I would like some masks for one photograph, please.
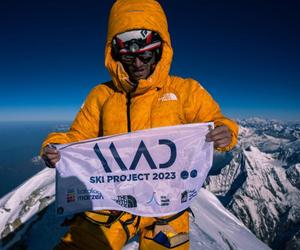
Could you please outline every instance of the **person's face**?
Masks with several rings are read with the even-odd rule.
[[[155,56],[156,56],[154,51],[144,51],[146,52],[129,54],[120,56],[120,60],[131,80],[136,81],[147,78],[151,75],[155,68],[156,64],[155,60]]]

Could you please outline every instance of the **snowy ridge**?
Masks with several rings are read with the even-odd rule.
[[[220,171],[208,177],[206,184],[206,188],[218,196],[222,203],[242,221],[259,238],[270,245],[273,249],[300,249],[300,164],[300,149],[299,136],[300,126],[297,124],[288,124],[281,122],[258,119],[242,120],[241,122],[238,147],[231,154],[231,159],[228,164],[222,166]]]
[[[257,239],[236,217],[226,210],[217,198],[210,192],[204,189],[201,189],[196,200],[192,205],[192,209],[196,215],[195,220],[191,225],[191,249],[250,249],[270,249]],[[209,240],[214,239],[213,242]]]
[[[270,249],[269,247],[257,239],[238,219],[225,209],[218,199],[210,192],[204,189],[201,189],[191,207],[195,215],[195,219],[190,215],[190,248],[193,250],[203,249],[208,250],[233,250],[231,249],[251,250]],[[123,250],[138,250],[138,244],[135,240],[123,248]]]
[[[54,200],[55,188],[55,181],[53,169],[45,169],[11,192],[0,200],[0,230],[3,249],[7,249],[12,246],[25,247],[29,249],[52,249],[58,241],[64,230],[60,229],[62,221],[62,218],[55,218],[53,204],[42,214],[39,212]],[[191,249],[252,249],[269,249],[265,244],[260,241],[233,215],[227,210],[223,206],[215,196],[205,189],[201,189],[192,206],[196,218],[191,218],[191,227],[190,231],[191,245]],[[123,249],[138,249],[138,242],[132,241]],[[17,232],[7,240],[3,240],[9,233],[15,231]],[[46,228],[52,234],[43,234]],[[40,214],[39,219],[33,220],[37,214]],[[19,227],[24,223],[25,227]]]
[[[201,190],[192,207],[196,216],[195,220],[191,219],[191,249],[267,249],[265,245],[255,238],[243,225],[241,221],[259,238],[268,244],[274,249],[300,249],[300,190],[300,124],[255,118],[240,121],[239,143],[235,150],[228,154],[216,154],[214,165],[218,168],[212,172],[206,183],[206,190]],[[58,242],[59,237],[68,229],[59,225],[64,221],[57,219],[54,215],[54,205],[52,204],[41,212],[42,209],[54,200],[54,169],[45,169],[28,181],[28,185],[24,183],[19,188],[0,199],[0,236],[3,250],[19,241],[18,246],[30,249],[51,249]],[[123,249],[138,249],[137,241],[132,241]],[[225,207],[232,212],[234,216],[225,209],[216,198],[208,190],[215,194]],[[41,234],[46,230],[53,232],[51,235]],[[16,234],[11,234],[12,230]]]
[[[26,222],[36,214],[41,211],[46,207],[52,202],[54,201],[55,191],[55,187],[53,184],[55,180],[55,171],[52,169],[45,169],[34,176],[14,190],[3,197],[0,201],[0,239],[4,238],[24,224],[26,225]]]

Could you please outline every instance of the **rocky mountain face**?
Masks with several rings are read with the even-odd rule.
[[[216,154],[213,168],[205,184],[205,188],[214,193],[226,208],[227,208],[249,228],[255,235],[274,249],[300,249],[300,131],[300,124],[294,123],[286,123],[277,121],[252,118],[253,119],[240,120],[239,144],[232,152],[224,154]]]
[[[58,243],[60,238],[67,230],[65,217],[56,217],[54,201],[55,199],[55,169],[45,168],[44,169],[1,198],[0,199],[0,249],[31,249],[29,250],[52,249]],[[216,196],[207,190],[201,189],[192,205],[195,216],[190,215],[190,249],[222,250],[226,249],[230,250],[235,249],[250,250],[255,249],[260,250],[271,249],[261,241],[220,203]],[[139,249],[138,238],[134,237],[123,249],[126,250],[135,250]],[[33,165],[44,165],[39,156],[32,158]],[[65,131],[69,126],[63,124],[54,129],[57,131]]]
[[[197,198],[192,207],[197,217],[191,221],[191,249],[269,249],[257,239],[235,217],[244,223],[255,235],[274,249],[300,249],[300,136],[300,124],[294,123],[287,123],[254,118],[255,119],[240,120],[239,144],[232,152],[215,154],[214,165],[204,187],[212,192],[200,191]],[[7,249],[33,249],[52,249],[59,239],[67,229],[60,226],[64,220],[54,217],[54,205],[47,206],[54,201],[55,190],[54,175],[52,169],[45,169],[11,192],[0,199],[0,249]],[[123,249],[129,250],[138,249],[138,243],[134,240]],[[226,211],[212,193],[216,195],[225,207],[231,211],[235,216]],[[40,159],[36,158],[32,163],[39,164]],[[44,234],[48,230],[52,234]],[[62,126],[61,130],[66,129]]]

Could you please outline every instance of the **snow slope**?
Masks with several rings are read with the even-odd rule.
[[[275,249],[300,249],[300,146],[299,136],[300,132],[300,125],[261,119],[240,120],[239,144],[231,154],[231,160],[219,168],[222,169],[217,173],[209,176],[206,181],[206,188],[217,196],[221,200],[223,205],[231,211],[238,218],[259,238]]]
[[[61,236],[67,229],[60,226],[63,221],[63,218],[56,218],[54,214],[54,206],[49,204],[54,201],[55,191],[55,170],[46,168],[21,185],[13,191],[9,193],[0,200],[0,227],[1,243],[2,249],[6,249],[12,246],[17,246],[21,248],[33,249],[52,249]],[[196,218],[190,217],[191,225],[190,233],[191,239],[191,249],[242,249],[247,250],[258,249],[268,249],[270,248],[259,240],[234,216],[229,212],[223,206],[213,194],[205,189],[201,189],[192,206]],[[138,244],[134,239],[123,249],[138,249]]]

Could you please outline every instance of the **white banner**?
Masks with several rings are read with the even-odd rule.
[[[202,185],[212,165],[213,153],[213,143],[205,142],[205,137],[213,123],[198,124],[200,123],[151,129],[120,135],[103,137],[69,144],[57,145],[61,155],[61,159],[56,166],[56,206],[58,215],[66,215],[86,211],[107,209],[125,211],[137,215],[154,217],[170,215],[182,211],[188,207]]]

